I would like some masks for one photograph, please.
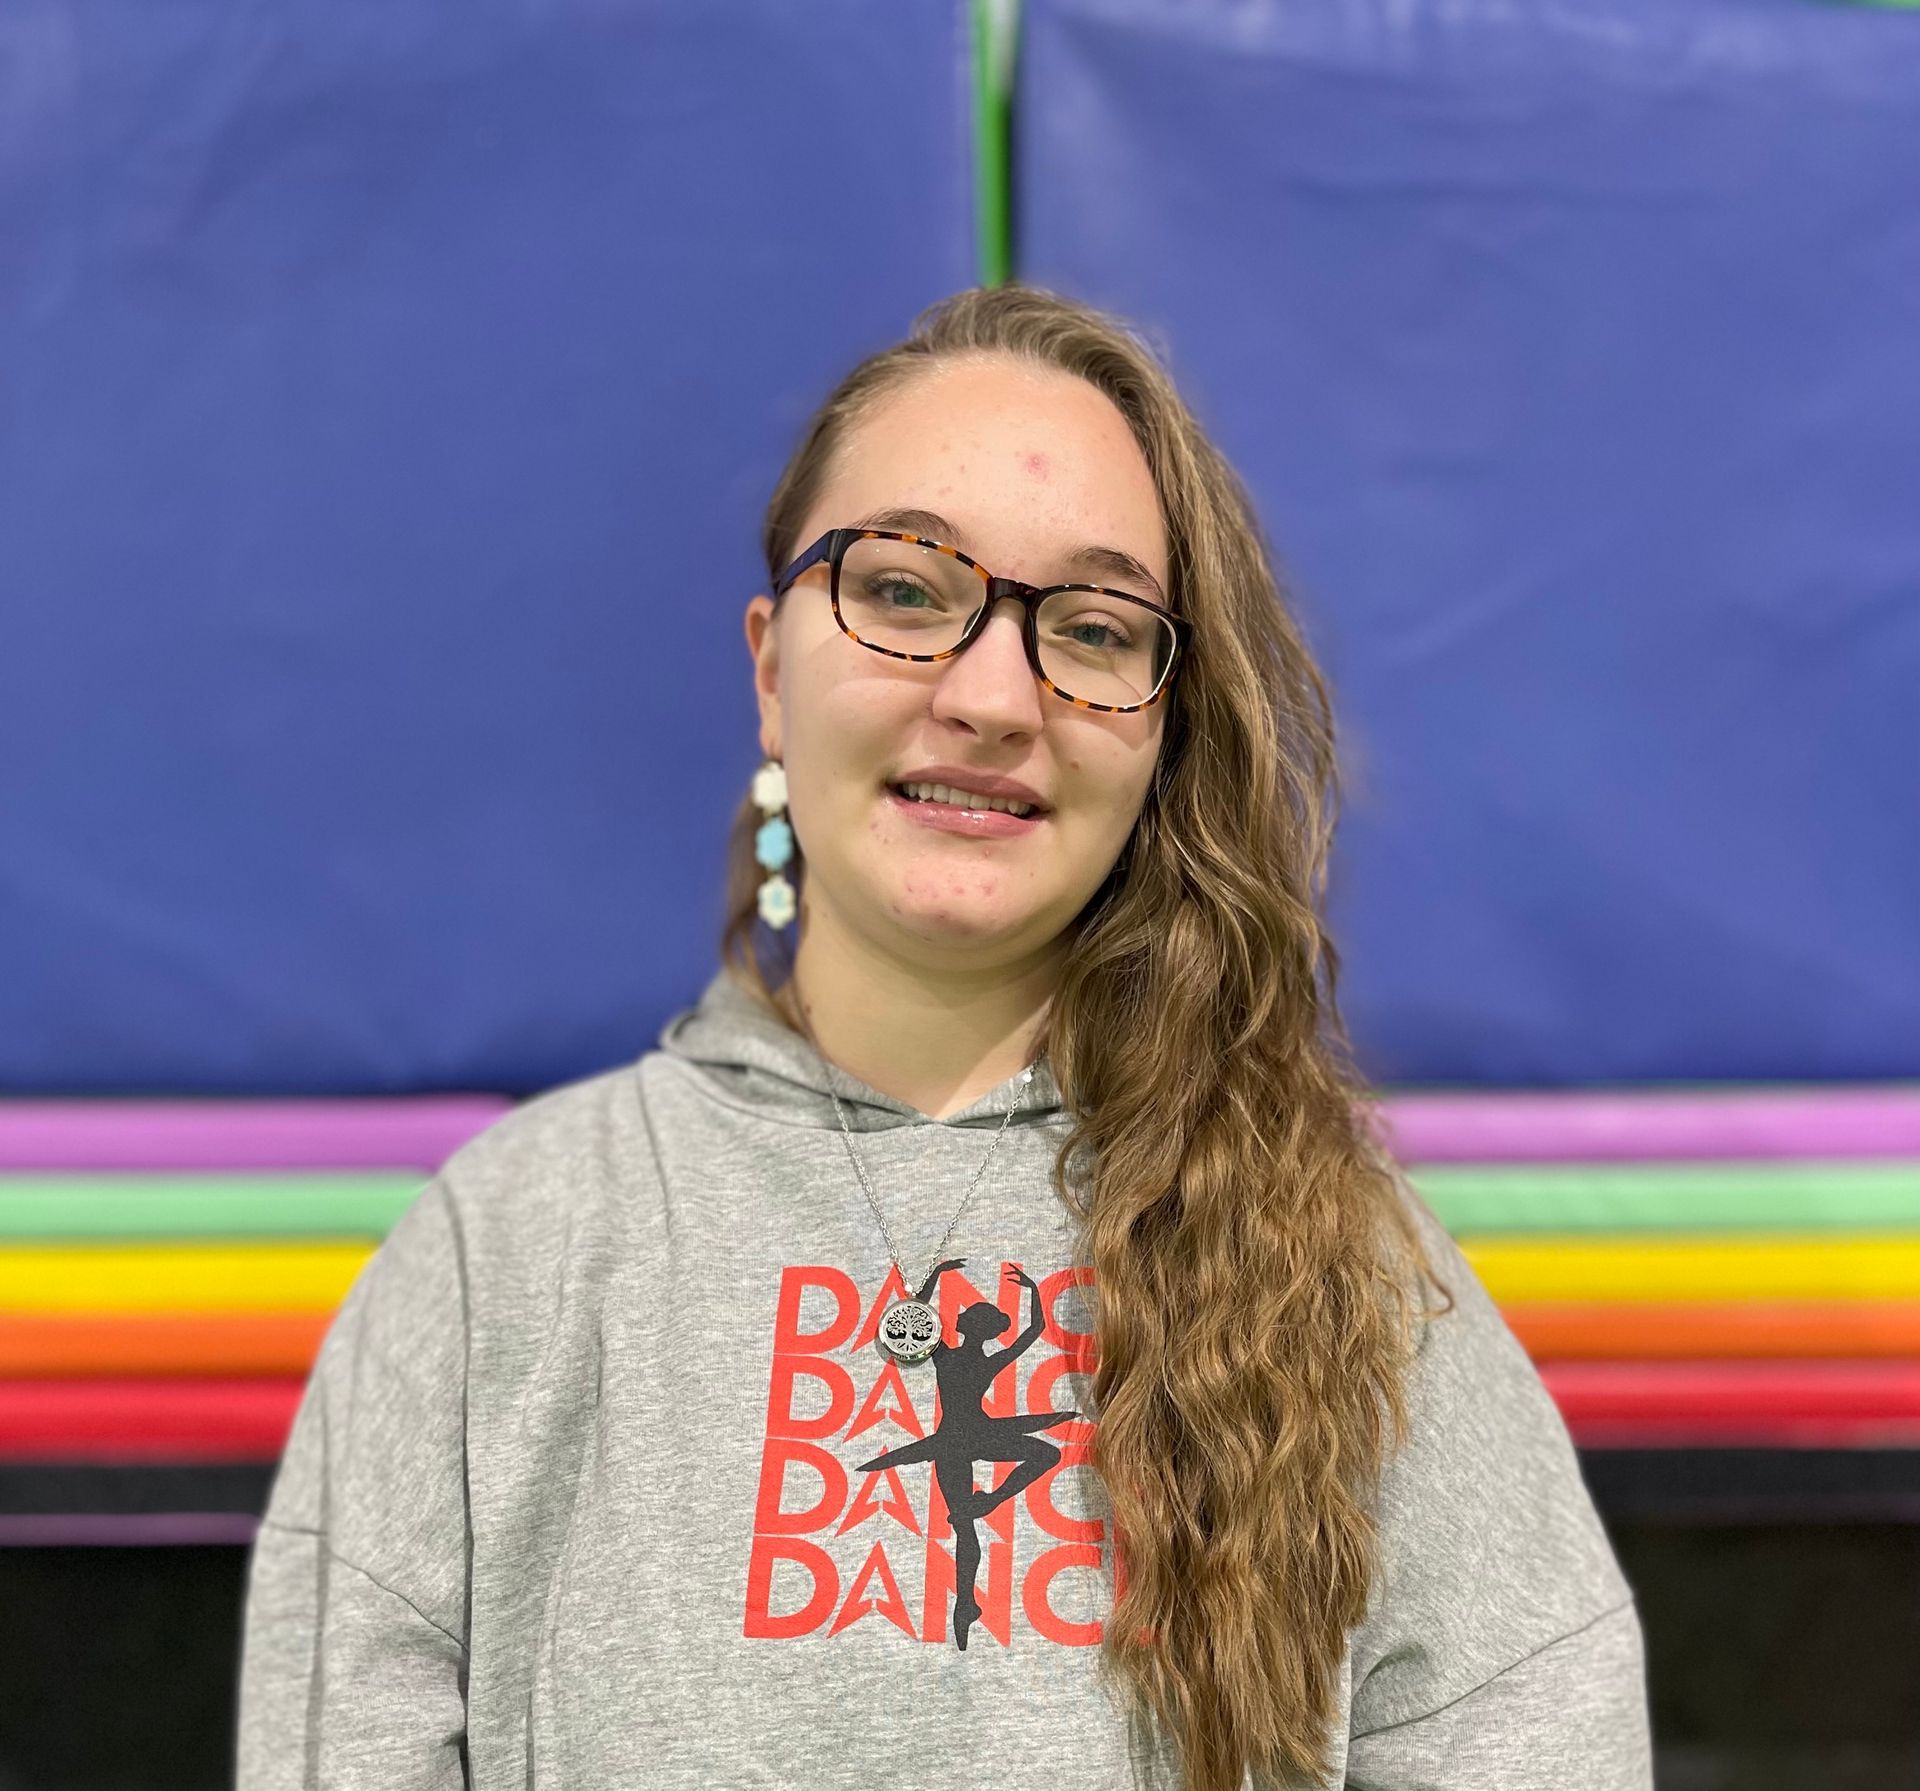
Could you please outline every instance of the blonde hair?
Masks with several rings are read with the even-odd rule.
[[[1015,284],[959,292],[921,314],[907,339],[855,365],[818,409],[770,498],[762,540],[770,578],[789,562],[839,445],[879,399],[942,360],[1005,353],[1087,379],[1124,414],[1152,472],[1168,535],[1171,604],[1197,631],[1172,688],[1156,774],[1129,842],[1076,921],[1043,1039],[1071,1127],[1054,1161],[1053,1187],[1079,1222],[1095,1281],[1094,1464],[1109,1497],[1123,1582],[1104,1629],[1099,1666],[1126,1694],[1130,1721],[1170,1735],[1191,1791],[1238,1791],[1248,1770],[1276,1784],[1325,1779],[1347,1633],[1364,1618],[1378,1563],[1373,1505],[1384,1456],[1407,1436],[1405,1385],[1421,1321],[1451,1308],[1376,1125],[1377,1100],[1356,1070],[1334,995],[1340,959],[1321,917],[1339,788],[1329,690],[1289,611],[1246,489],[1189,412],[1152,349],[1117,318],[1041,289]],[[758,811],[744,798],[731,835],[722,962],[775,1010],[794,958],[756,926]],[[1411,1289],[1424,1276],[1446,1296],[1446,1308],[1414,1308]],[[805,894],[798,850],[786,873]]]

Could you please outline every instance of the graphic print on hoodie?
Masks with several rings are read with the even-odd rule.
[[[964,1652],[972,1625],[984,1618],[1003,1644],[1015,1609],[1045,1639],[1074,1646],[1097,1643],[1101,1628],[1062,1615],[1047,1601],[1053,1578],[1067,1567],[1098,1567],[1104,1525],[1063,1512],[1047,1498],[1055,1469],[1085,1461],[1091,1424],[1073,1406],[1019,1410],[1017,1363],[1052,1330],[1054,1345],[1026,1379],[1028,1406],[1046,1398],[1063,1371],[1087,1371],[1090,1337],[1060,1332],[1048,1322],[1048,1289],[1015,1263],[1003,1263],[1000,1300],[987,1299],[962,1274],[965,1258],[937,1263],[914,1297],[935,1305],[943,1337],[925,1362],[901,1363],[877,1345],[878,1318],[905,1291],[896,1270],[864,1309],[846,1273],[822,1266],[788,1270],[782,1288],[746,1619],[749,1637],[835,1632],[871,1613],[924,1641],[942,1640],[950,1600],[954,1644]],[[844,1589],[833,1557],[806,1534],[824,1529],[841,1536],[869,1522],[887,1526]],[[993,1516],[1032,1486],[1028,1509],[1054,1542],[1034,1560],[1016,1563],[1011,1509],[997,1524]],[[769,1604],[775,1563],[786,1562],[811,1576],[812,1593],[798,1612],[776,1617]],[[853,1464],[857,1486],[823,1438],[855,1441],[889,1424],[908,1436]],[[824,1491],[813,1507],[790,1513],[779,1504],[790,1463],[815,1468]],[[802,1331],[797,1324],[800,1301],[811,1288],[833,1298],[835,1319],[823,1330]],[[829,1388],[827,1411],[810,1421],[792,1411],[802,1375]],[[901,1540],[918,1539],[918,1620],[897,1569]],[[1047,1279],[1062,1289],[1083,1279],[1088,1271],[1069,1268]],[[1040,1434],[1071,1425],[1081,1434],[1058,1442]],[[871,1385],[862,1399],[858,1376],[871,1366]],[[902,1473],[923,1462],[932,1466],[927,1477]],[[987,1585],[979,1584],[983,1552],[987,1558]]]

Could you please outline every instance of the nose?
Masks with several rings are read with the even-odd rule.
[[[955,706],[967,719],[999,728],[1038,727],[1042,693],[1026,655],[1023,608],[1016,600],[1004,597],[995,602],[978,635],[958,657],[946,665],[939,692],[939,706]]]

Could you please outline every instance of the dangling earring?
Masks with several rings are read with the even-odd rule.
[[[795,891],[781,871],[793,858],[794,840],[789,822],[777,812],[786,806],[788,793],[784,766],[770,757],[753,777],[752,800],[767,818],[756,832],[755,860],[771,873],[760,883],[757,908],[762,919],[774,929],[783,929],[793,920],[796,910]]]

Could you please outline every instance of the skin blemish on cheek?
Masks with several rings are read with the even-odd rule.
[[[1022,459],[1023,470],[1030,476],[1043,483],[1049,478],[1049,466],[1047,457],[1043,452],[1032,451],[1025,454]]]

